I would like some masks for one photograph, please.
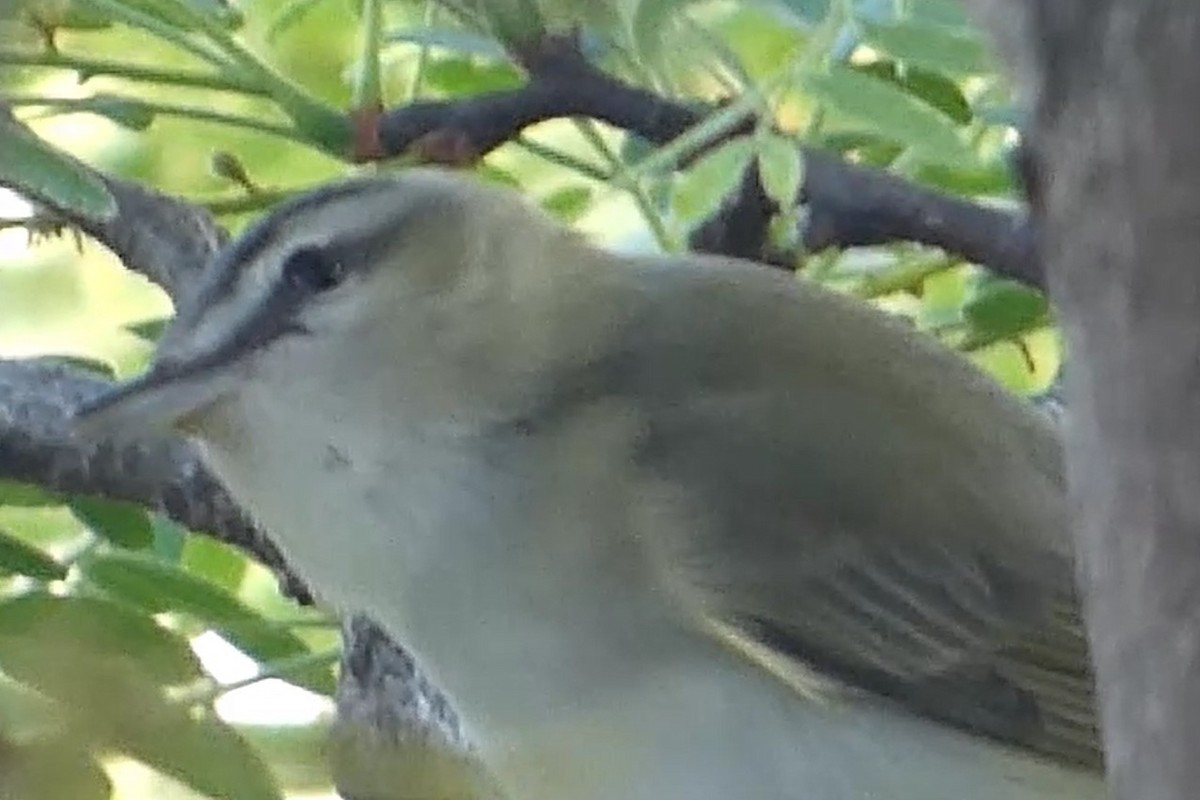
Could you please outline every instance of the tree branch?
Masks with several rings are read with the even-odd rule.
[[[591,65],[571,37],[550,37],[516,55],[530,75],[525,87],[458,100],[417,102],[388,110],[368,122],[378,126],[378,142],[387,158],[411,151],[431,161],[457,163],[479,157],[513,138],[526,127],[550,119],[584,115],[627,131],[659,146],[668,143],[705,119],[713,107],[677,103],[620,81]],[[1030,285],[1042,286],[1042,271],[1024,215],[987,207],[928,189],[881,170],[851,164],[832,154],[811,148],[802,148],[806,161],[805,179],[798,198],[807,215],[800,239],[807,251],[908,241],[935,246]],[[752,169],[738,194],[696,232],[691,243],[695,249],[779,263],[778,255],[765,253],[767,226],[777,208],[765,195]],[[754,122],[748,118],[727,135],[749,132]],[[698,150],[683,154],[682,164],[702,153]]]
[[[343,649],[337,695],[338,717],[332,733],[331,759],[338,792],[348,800],[410,800],[414,798],[460,798],[464,800],[497,800],[502,795],[473,753],[457,716],[445,698],[424,677],[409,654],[394,644],[378,626],[364,616],[351,616],[343,622]]]
[[[192,449],[179,439],[152,435],[118,446],[111,443],[84,444],[71,436],[68,419],[71,409],[106,389],[111,383],[47,358],[21,361],[0,361],[0,477],[31,483],[66,494],[90,494],[138,503],[160,512],[180,524],[239,547],[276,572],[294,595],[308,598],[301,582],[286,569],[283,559],[264,533],[254,525],[201,463]]]
[[[487,93],[464,99],[417,102],[384,111],[358,110],[349,115],[356,128],[354,159],[371,161],[411,152],[430,162],[457,164],[471,161],[515,138],[525,127],[551,119],[581,115],[605,122],[657,145],[669,143],[714,111],[710,105],[675,102],[608,75],[587,61],[574,36],[549,36],[513,54],[528,73],[528,82],[520,89]],[[886,171],[854,165],[832,154],[802,147],[808,166],[798,200],[804,205],[800,240],[807,251],[908,241],[937,247],[1031,285],[1042,286],[1042,271],[1023,215],[991,208],[928,189]],[[221,232],[186,206],[173,206],[142,187],[118,182],[110,187],[129,208],[139,203],[139,193],[148,192],[153,196],[145,230],[123,241],[99,225],[80,225],[86,232],[107,243],[126,264],[170,289],[178,281],[167,261],[152,272],[136,254],[150,240],[176,230],[186,250],[207,247]],[[778,210],[765,196],[752,170],[738,193],[692,236],[692,248],[781,264],[794,260],[766,251],[768,222]],[[726,136],[749,132],[754,122],[748,117]],[[684,165],[702,151],[682,154]]]
[[[116,200],[119,211],[114,219],[102,224],[73,218],[72,224],[111,250],[128,269],[143,275],[163,288],[173,300],[186,292],[213,253],[228,239],[228,234],[205,209],[138,184],[101,173],[97,173]]]
[[[105,174],[65,152],[59,151],[58,156],[75,164],[78,169],[90,173],[105,186],[116,202],[117,212],[110,220],[100,221],[57,207],[46,196],[32,196],[20,187],[13,187],[41,206],[33,225],[53,229],[69,227],[82,231],[114,253],[126,268],[143,275],[163,288],[173,299],[180,296],[213,254],[228,239],[228,234],[205,209],[139,184]],[[22,125],[1,102],[2,123],[9,128]],[[0,129],[0,136],[9,135]]]

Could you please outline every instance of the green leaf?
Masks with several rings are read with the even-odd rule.
[[[235,594],[241,586],[248,570],[248,562],[245,554],[231,546],[206,536],[193,536],[188,539],[182,555],[181,564],[185,570],[222,588],[226,591]]]
[[[661,52],[663,42],[676,17],[681,14],[686,7],[692,4],[697,0],[639,0],[630,20],[633,39],[637,52],[645,59],[653,61]]]
[[[212,541],[198,537],[189,537],[186,529],[167,518],[154,514],[151,518],[151,523],[154,533],[154,542],[151,549],[154,555],[158,560],[168,563],[179,563],[190,538],[195,538],[199,541]]]
[[[962,308],[963,319],[972,327],[973,339],[997,340],[1015,337],[1045,325],[1049,316],[1049,304],[1044,294],[1014,281],[1006,280],[988,281],[978,288]]]
[[[64,579],[67,573],[67,567],[61,564],[48,554],[11,533],[0,530],[0,571],[19,574],[45,581]]]
[[[934,25],[945,28],[964,30],[977,30],[968,18],[962,3],[958,0],[908,0],[907,5],[910,18],[916,22],[927,25]]]
[[[259,755],[234,729],[213,716],[194,718],[185,709],[147,698],[134,682],[109,681],[118,687],[112,691],[115,700],[106,704],[112,711],[112,721],[96,730],[97,738],[106,739],[113,747],[213,798],[236,798],[240,800],[281,800],[282,794],[267,766]]]
[[[798,143],[789,138],[776,134],[768,134],[757,142],[757,157],[761,183],[766,194],[782,208],[793,208],[798,201],[798,196],[803,180],[803,163]]]
[[[938,73],[915,67],[909,67],[905,72],[900,82],[908,91],[943,113],[955,122],[966,125],[973,119],[973,110],[956,83]]]
[[[592,202],[593,196],[592,190],[585,186],[573,185],[561,188],[553,192],[541,201],[542,207],[566,222],[574,221],[587,211]]]
[[[863,23],[864,43],[897,59],[938,72],[958,74],[977,74],[995,72],[995,66],[983,41],[977,36],[951,31],[941,27],[907,21],[894,24]]]
[[[68,29],[95,30],[109,27],[112,23],[111,17],[93,12],[80,6],[75,0],[0,0],[0,22],[31,22],[41,28],[50,29],[64,28]]]
[[[124,553],[96,553],[79,563],[81,572],[90,582],[116,597],[154,613],[172,611],[185,613],[210,626],[240,649],[264,664],[309,653],[310,649],[298,636],[264,619],[232,595],[213,583],[173,566],[152,559]],[[321,694],[331,694],[334,689],[332,674],[327,668],[321,667],[289,674],[289,680]]]
[[[690,167],[675,178],[671,198],[673,212],[686,221],[695,222],[705,218],[719,207],[724,198],[737,187],[754,152],[752,142],[748,136],[739,136],[725,142],[699,159]]]
[[[22,126],[0,117],[0,183],[37,200],[96,221],[105,221],[114,217],[117,212],[116,202],[100,179],[35,136]]]
[[[987,124],[1021,129],[1029,124],[1028,114],[1020,108],[1011,104],[988,104],[984,103],[976,107],[975,112],[976,117]]]
[[[497,184],[497,185],[514,189],[519,189],[523,188],[519,179],[510,171],[499,167],[492,163],[482,162],[474,170],[475,177],[481,180]]]
[[[874,134],[861,131],[837,131],[824,133],[814,137],[813,143],[822,148],[837,152],[845,156],[852,156],[853,162],[871,166],[884,167],[890,164],[904,151],[902,146]]]
[[[150,319],[125,325],[124,329],[145,340],[152,343],[157,341],[171,320],[171,317],[164,317],[160,318]]]
[[[596,46],[603,47],[602,41],[625,37],[628,33],[628,20],[623,6],[630,5],[627,0],[550,0],[539,0],[538,7],[547,30],[560,33],[576,29],[582,30],[584,40],[581,44],[590,61]]]
[[[49,355],[41,357],[47,361],[87,372],[110,379],[115,379],[115,373],[111,365],[106,362],[100,360],[78,355]]]
[[[137,760],[207,796],[243,800],[279,800],[280,793],[267,767],[246,741],[209,711],[198,714],[187,705],[169,702],[162,691],[146,678],[133,660],[104,658],[84,651],[74,652],[67,650],[43,666],[54,685],[68,690],[61,704],[69,723],[71,739],[87,749],[102,752],[116,751]],[[75,661],[63,660],[74,655]]]
[[[303,20],[309,11],[323,0],[290,0],[274,13],[267,28],[266,38],[269,43],[275,43],[277,39]]]
[[[935,163],[972,164],[975,157],[959,137],[958,128],[941,113],[890,83],[862,74],[851,69],[833,66],[828,73],[806,75],[801,80],[810,93],[838,111],[868,127],[871,132],[906,145],[916,157]]]
[[[778,0],[778,5],[784,7],[798,20],[808,25],[815,25],[821,22],[828,16],[833,0]]]
[[[425,72],[425,84],[432,89],[438,89],[450,94],[463,95],[518,88],[522,81],[519,72],[508,62],[480,62],[467,58],[452,57],[454,58],[433,58],[427,62]]]
[[[475,0],[476,13],[483,19],[489,31],[502,43],[507,46],[522,46],[538,40],[546,31],[545,20],[535,0]]]
[[[852,69],[889,82],[902,88],[948,116],[952,120],[960,124],[965,124],[971,121],[973,114],[972,109],[955,82],[935,72],[912,66],[900,70],[895,62],[885,58],[868,64],[852,65]]]
[[[915,177],[921,182],[928,185],[964,195],[1004,195],[1012,193],[1014,189],[1012,170],[1007,162],[998,159],[970,168],[954,168],[941,165],[923,165],[916,170]]]
[[[212,797],[257,800],[275,800],[280,796],[262,761],[232,729],[209,715],[197,717],[191,707],[166,702],[162,685],[194,685],[204,674],[187,643],[146,618],[112,603],[91,599],[31,595],[0,604],[0,669],[56,701],[71,742],[92,751],[120,751]]]
[[[954,81],[918,67],[899,68],[894,60],[882,59],[868,64],[851,64],[851,70],[888,82],[919,98],[961,125],[966,125],[972,118],[971,107]]]
[[[244,22],[244,17],[237,5],[229,0],[183,0],[185,4],[207,17],[214,19],[227,29],[238,29]]]
[[[112,27],[114,21],[111,16],[83,6],[73,0],[58,26],[65,29],[84,30],[99,30]]]
[[[61,506],[64,502],[62,497],[41,487],[21,482],[0,479],[0,505],[5,505],[21,507],[42,507]]]
[[[113,747],[213,798],[236,798],[240,800],[281,800],[282,795],[270,771],[259,755],[234,729],[212,716],[193,718],[183,709],[166,704],[146,702],[134,684],[113,693],[117,698],[129,701],[114,710],[114,720],[103,731]],[[143,698],[141,703],[131,702],[137,697]]]
[[[236,29],[244,22],[241,13],[233,6],[222,0],[116,0],[120,5],[146,15],[166,24],[183,30],[192,31],[202,27],[205,21],[213,22],[227,29]],[[104,14],[109,11],[104,4],[93,4],[88,0],[74,0],[84,7],[90,6],[95,13]]]
[[[3,797],[18,800],[110,800],[113,788],[107,774],[93,755],[69,740],[19,744],[9,744],[0,739],[0,793]]]
[[[156,116],[156,112],[145,104],[138,100],[112,95],[97,94],[89,99],[87,106],[90,111],[106,118],[120,126],[133,131],[142,131],[150,127]]]
[[[162,627],[149,617],[107,600],[81,597],[61,597],[40,593],[31,593],[0,603],[0,669],[12,677],[52,697],[71,701],[77,693],[72,680],[78,680],[79,666],[98,659],[132,662],[150,679],[162,685],[185,685],[202,678],[204,674],[200,664],[186,641]],[[46,667],[62,658],[74,666],[75,674],[59,674]]]
[[[621,161],[626,164],[637,164],[651,155],[658,149],[656,145],[648,140],[634,133],[629,133],[623,137],[618,151],[618,155]]]
[[[0,676],[0,741],[20,742],[43,741],[65,730],[63,717],[55,702],[12,679]]]
[[[150,547],[154,542],[155,536],[148,512],[135,504],[119,501],[86,497],[74,497],[68,504],[74,515],[94,532],[112,543],[124,548],[139,550]]]
[[[434,27],[413,27],[390,32],[384,39],[389,42],[399,42],[434,48],[439,48],[466,55],[494,60],[507,60],[508,56],[503,47],[496,41],[477,34],[457,29]]]

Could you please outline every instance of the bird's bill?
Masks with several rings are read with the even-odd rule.
[[[232,390],[234,382],[233,371],[226,368],[190,368],[186,365],[167,365],[158,364],[138,378],[116,386],[83,404],[73,412],[72,421],[75,432],[89,438],[128,436],[172,429],[187,431],[189,419],[201,412]]]

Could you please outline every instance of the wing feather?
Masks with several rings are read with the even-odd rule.
[[[799,286],[761,270],[718,265],[711,271],[654,263],[646,283],[661,295],[645,298],[648,310],[604,359],[604,386],[634,396],[647,421],[637,460],[651,478],[681,495],[695,526],[645,532],[660,554],[662,566],[695,593],[696,603],[754,640],[852,687],[885,696],[919,714],[1057,758],[1096,767],[1100,762],[1091,676],[1075,595],[1059,448],[1053,429],[1034,409],[1008,395],[957,355],[857,302]]]

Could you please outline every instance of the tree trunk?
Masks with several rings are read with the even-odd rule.
[[[1093,648],[1109,773],[1115,799],[1190,800],[1200,792],[1200,427],[1200,65],[1200,6],[1193,0],[1026,0],[1020,3],[976,0],[1001,40],[1035,112],[1028,136],[1028,188],[1051,293],[1060,311],[1069,355],[1067,455],[1079,547],[1079,572]]]

